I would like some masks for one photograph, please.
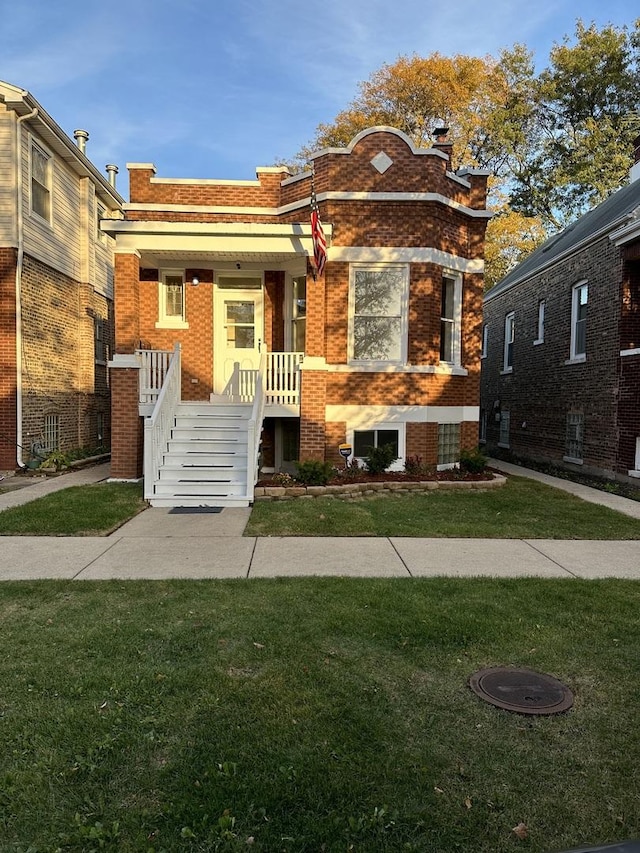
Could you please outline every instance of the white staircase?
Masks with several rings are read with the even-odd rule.
[[[200,403],[178,402],[174,419],[153,486],[152,494],[147,495],[152,507],[247,507],[252,499],[248,493],[248,425],[252,410],[251,403]]]

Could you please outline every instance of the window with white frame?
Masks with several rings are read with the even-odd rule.
[[[60,449],[60,418],[58,414],[46,414],[44,418],[43,433],[44,446],[48,453]]]
[[[500,411],[499,434],[499,438],[498,445],[502,447],[509,448],[510,418],[510,411]]]
[[[515,319],[514,312],[510,312],[505,316],[504,329],[504,342],[503,365],[503,372],[511,372],[513,369],[513,351],[515,332]]]
[[[460,276],[449,275],[445,274],[442,279],[441,303],[440,338],[440,361],[456,365],[460,365],[461,357],[461,348],[460,344],[461,332],[461,317],[462,283]]]
[[[481,357],[486,359],[488,350],[488,333],[489,329],[488,324],[484,324],[482,328],[482,346]]]
[[[565,461],[582,462],[583,458],[584,424],[584,414],[580,413],[568,413],[566,420],[566,430]]]
[[[106,207],[100,202],[96,200],[96,240],[103,244],[107,244],[107,236],[106,232],[102,231],[99,224],[106,218]]]
[[[480,413],[479,430],[479,442],[485,444],[487,440],[487,431],[488,417],[486,409],[481,409]]]
[[[537,333],[535,341],[534,339],[534,344],[540,344],[544,342],[545,330],[545,317],[546,301],[541,299],[538,303],[537,328]]]
[[[438,451],[437,462],[438,468],[449,468],[458,464],[460,459],[460,423],[444,423],[438,425]]]
[[[43,147],[32,140],[30,154],[31,168],[30,193],[31,211],[47,222],[51,223],[51,212],[52,155]]]
[[[396,423],[378,423],[364,429],[360,428],[354,429],[352,433],[348,433],[347,440],[351,440],[354,459],[362,461],[370,454],[370,449],[390,444],[397,459],[390,467],[390,470],[402,470],[403,460],[405,452],[405,425]]]
[[[570,360],[584,360],[586,356],[586,332],[587,316],[588,294],[588,283],[584,281],[575,285],[572,290],[571,340],[570,355]]]
[[[167,328],[186,328],[185,315],[185,292],[184,277],[181,271],[170,270],[162,273],[159,285],[159,318],[157,326]]]
[[[297,276],[292,279],[292,297],[291,320],[291,349],[295,352],[305,352],[306,324],[306,276],[301,276]]]
[[[402,363],[406,361],[407,337],[406,324],[409,269],[407,264],[382,264],[366,265],[352,264],[350,272],[350,358],[356,362],[381,362]]]

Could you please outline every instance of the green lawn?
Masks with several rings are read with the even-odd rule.
[[[27,853],[59,851],[290,851],[435,851],[439,853],[533,853],[640,836],[640,725],[640,585],[629,581],[449,579],[317,579],[186,582],[61,582],[3,583],[0,592],[0,850]],[[501,711],[479,700],[467,687],[468,676],[479,668],[505,663],[546,671],[567,682],[576,696],[573,710],[554,717],[526,717]],[[526,823],[529,837],[520,841],[511,829]]]
[[[0,511],[0,535],[48,535],[52,536],[107,535],[146,507],[142,494],[141,484],[117,483],[99,483],[91,485],[73,486],[19,506]]]
[[[525,478],[509,477],[507,485],[483,491],[470,490],[450,491],[440,490],[417,494],[393,495],[366,498],[354,502],[328,498],[310,500],[256,501],[245,534],[255,536],[376,536],[581,539],[640,539],[640,521],[595,504],[585,502],[565,492]]]

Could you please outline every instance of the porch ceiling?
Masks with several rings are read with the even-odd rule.
[[[176,250],[158,251],[140,250],[141,260],[141,266],[149,268],[167,267],[172,265],[196,268],[202,267],[206,268],[219,264],[227,264],[231,265],[239,263],[260,267],[267,265],[278,266],[284,264],[289,264],[297,257],[302,258],[306,256],[307,252],[301,252],[296,256],[289,252],[252,252],[248,251],[226,252],[221,251],[211,252],[180,251]]]

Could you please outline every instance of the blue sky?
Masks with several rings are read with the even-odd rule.
[[[88,156],[102,170],[106,162],[119,165],[118,190],[127,195],[126,162],[154,162],[160,177],[253,179],[256,167],[291,157],[313,138],[318,123],[330,121],[355,97],[357,85],[385,62],[393,62],[400,54],[493,55],[519,41],[533,50],[538,65],[545,65],[552,44],[573,33],[578,16],[586,23],[631,25],[638,14],[637,0],[536,0],[532,2],[457,0],[323,0],[313,3],[296,0],[129,0],[115,4],[90,0],[0,0],[4,47],[0,56],[0,79],[28,90],[71,137],[76,127],[89,130]]]

